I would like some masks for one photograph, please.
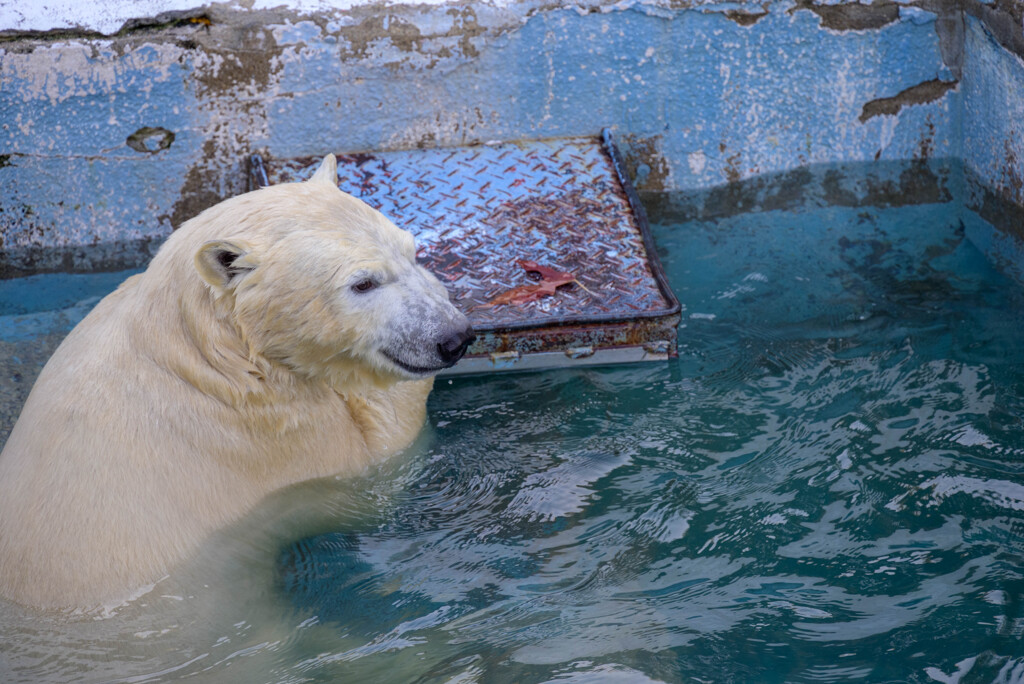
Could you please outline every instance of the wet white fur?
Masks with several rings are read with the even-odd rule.
[[[355,471],[408,445],[421,427],[432,379],[403,372],[380,353],[386,348],[414,367],[434,363],[438,331],[465,324],[436,280],[414,263],[414,241],[377,212],[335,188],[335,160],[329,156],[311,181],[270,187],[230,199],[200,214],[171,235],[145,272],[132,277],[106,298],[70,333],[43,370],[0,457],[0,595],[34,607],[87,607],[115,602],[167,573],[211,532],[243,515],[270,491],[304,479]],[[238,275],[228,280],[211,255],[224,248],[238,250]],[[352,290],[354,280],[370,277],[380,285],[365,294]]]

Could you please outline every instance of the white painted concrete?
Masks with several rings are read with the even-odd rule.
[[[80,29],[109,34],[115,33],[130,19],[153,17],[168,11],[187,11],[215,6],[237,10],[261,10],[285,8],[302,14],[346,10],[360,5],[381,4],[379,0],[236,0],[220,3],[203,2],[199,0],[108,0],[100,3],[90,0],[1,0],[0,5],[0,30],[31,31],[45,31],[53,29]],[[446,4],[452,0],[416,0],[415,4],[432,5]],[[510,4],[509,0],[493,0],[487,4],[502,6]],[[384,4],[404,4],[386,0]]]

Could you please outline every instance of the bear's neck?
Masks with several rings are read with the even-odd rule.
[[[137,302],[147,309],[135,318],[135,346],[151,355],[155,363],[195,388],[199,392],[236,409],[260,409],[285,404],[298,397],[324,393],[326,384],[297,376],[279,364],[275,364],[253,350],[230,316],[232,302],[225,296],[218,301],[206,285],[194,278],[182,291],[158,287],[160,279],[142,284]],[[179,323],[171,330],[146,324],[155,316]],[[168,334],[178,338],[171,343],[166,339]]]

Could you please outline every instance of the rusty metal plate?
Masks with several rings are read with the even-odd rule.
[[[659,359],[674,355],[679,306],[656,259],[643,210],[623,172],[611,135],[606,132],[602,138],[576,138],[480,145],[471,147],[348,154],[337,154],[339,188],[363,200],[416,236],[420,261],[447,285],[457,306],[469,317],[480,338],[471,348],[469,358],[454,368],[461,372],[537,365],[517,362],[532,354],[544,354],[544,366]],[[269,160],[252,157],[249,181],[252,187],[308,179],[317,169],[320,158]],[[539,275],[521,262],[531,262],[562,273],[566,282],[551,295],[533,299],[526,294]]]

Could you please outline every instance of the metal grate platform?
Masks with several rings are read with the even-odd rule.
[[[574,138],[449,148],[337,155],[339,188],[365,201],[417,237],[420,261],[447,285],[457,306],[469,317],[479,337],[465,358],[449,372],[461,373],[665,359],[675,354],[680,307],[670,289],[655,254],[643,210],[625,174],[609,132],[601,138]],[[253,156],[250,167],[250,187],[307,179],[315,172],[321,158],[267,160]],[[553,295],[535,292],[545,279]]]

